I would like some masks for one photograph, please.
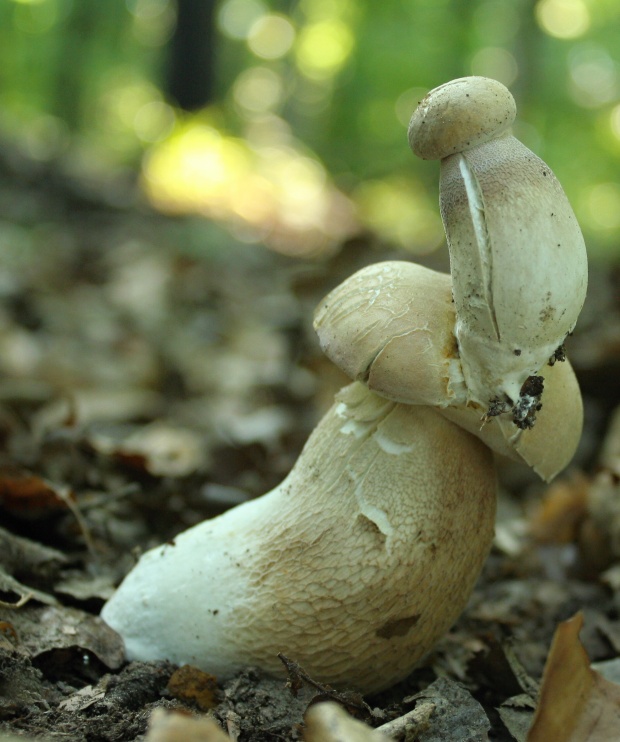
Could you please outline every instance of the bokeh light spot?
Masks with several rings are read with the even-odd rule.
[[[610,124],[613,135],[620,141],[620,102],[611,110],[610,117]]]
[[[296,58],[298,67],[303,74],[312,79],[323,79],[333,77],[344,65],[354,48],[354,37],[348,25],[337,19],[332,19],[309,24],[300,33],[296,49]]]
[[[283,88],[281,76],[274,71],[266,67],[259,66],[246,69],[237,77],[233,87],[233,98],[243,112],[258,113],[264,113],[271,110],[277,106],[282,97]]]
[[[507,86],[510,86],[516,79],[518,75],[518,65],[516,59],[510,52],[505,49],[497,47],[486,47],[479,50],[472,59],[471,64],[471,70],[472,74],[492,78],[497,80]]]
[[[561,39],[573,39],[582,36],[588,29],[590,25],[590,15],[587,7],[583,0],[539,0],[535,10],[536,18],[541,29],[550,36]]]
[[[161,141],[167,137],[172,131],[175,123],[175,114],[173,108],[162,101],[155,100],[147,103],[140,107],[136,113],[134,119],[133,124],[136,134],[141,141],[148,143],[153,143]]]
[[[126,6],[131,14],[139,18],[152,18],[157,16],[164,12],[169,8],[171,4],[170,0],[126,0]]]
[[[246,39],[254,23],[260,18],[267,13],[266,5],[259,0],[228,0],[222,4],[219,11],[217,20],[220,31],[226,36],[233,39],[242,40]]]
[[[13,17],[14,24],[17,29],[25,33],[33,35],[39,35],[44,34],[51,30],[57,23],[59,19],[59,10],[57,0],[40,0],[31,2],[21,2],[17,4]]]
[[[618,75],[614,61],[606,50],[602,46],[588,44],[579,46],[571,51],[569,58],[569,88],[571,95],[576,102],[583,107],[594,108],[617,99],[618,93]]]
[[[359,186],[354,193],[354,197],[362,223],[378,233],[381,237],[394,243],[415,254],[424,254],[435,250],[444,241],[444,234],[441,222],[434,203],[429,203],[422,185],[416,181],[402,178],[393,178],[382,180],[366,181]]]
[[[276,14],[270,14],[261,17],[253,23],[248,35],[247,42],[250,49],[256,56],[265,59],[277,59],[285,55],[291,48],[295,39],[295,30],[291,22],[286,17]]]
[[[586,190],[584,202],[586,219],[591,228],[600,231],[616,230],[620,228],[620,184],[616,182],[604,182],[592,186]]]
[[[403,92],[397,99],[394,107],[397,120],[407,129],[413,113],[422,99],[428,92],[428,88],[412,87]]]

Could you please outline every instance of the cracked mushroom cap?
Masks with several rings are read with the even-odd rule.
[[[580,439],[583,417],[581,394],[573,370],[567,361],[539,370],[544,379],[543,405],[533,429],[520,431],[509,418],[499,415],[483,423],[486,408],[470,401],[462,368],[455,332],[456,317],[449,275],[436,272],[413,263],[390,261],[369,266],[356,273],[336,288],[320,303],[315,316],[315,326],[321,346],[326,355],[352,378],[362,381],[374,392],[389,399],[408,404],[435,406],[440,413],[479,438],[494,451],[531,466],[544,480],[550,480],[571,461]]]

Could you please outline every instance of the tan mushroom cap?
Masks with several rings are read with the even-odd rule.
[[[544,480],[550,480],[569,463],[574,454],[581,434],[583,415],[581,396],[573,370],[567,361],[538,370],[544,378],[543,406],[532,430],[519,430],[508,416],[500,416],[484,421],[485,408],[478,404],[468,404],[454,332],[456,318],[451,296],[450,276],[407,262],[391,261],[373,265],[359,271],[331,292],[320,304],[315,315],[315,327],[322,347],[327,356],[352,378],[365,382],[372,391],[386,398],[407,404],[436,406],[441,414],[476,436],[494,451],[531,466]]]
[[[457,152],[465,151],[497,136],[511,127],[516,115],[516,104],[511,94],[505,86],[493,79],[473,76],[454,80],[430,91],[420,103],[413,115],[409,127],[409,144],[414,153],[422,159],[441,159]]]
[[[514,460],[526,463],[545,481],[550,481],[569,464],[578,446],[583,424],[583,405],[578,383],[570,363],[566,361],[539,370],[544,379],[543,407],[537,414],[535,426],[528,430],[519,430],[508,417],[499,416],[484,423],[480,420],[485,412],[480,406],[450,407],[440,410],[443,415],[478,437],[493,450]]]
[[[453,333],[455,319],[449,275],[430,270],[419,265],[402,261],[390,261],[371,265],[355,273],[324,298],[315,311],[314,325],[323,352],[352,379],[364,381],[371,390],[388,399],[409,403],[445,406],[456,398],[459,379],[456,342]]]

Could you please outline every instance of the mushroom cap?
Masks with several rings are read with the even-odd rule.
[[[507,416],[498,416],[483,422],[487,407],[481,402],[473,401],[463,371],[463,357],[455,337],[455,329],[458,325],[451,293],[450,276],[408,262],[390,261],[369,266],[359,271],[336,288],[320,303],[315,316],[315,326],[322,348],[328,357],[351,377],[363,381],[374,392],[386,398],[407,404],[432,405],[443,415],[479,438],[494,451],[531,466],[544,480],[550,480],[570,462],[576,450],[582,430],[583,408],[578,384],[569,362],[558,362],[554,366],[534,367],[530,373],[544,376],[543,406],[532,429],[520,431]],[[508,358],[518,364],[511,347]]]
[[[388,261],[368,266],[354,274],[337,287],[320,302],[315,313],[314,325],[323,352],[352,379],[363,381],[373,392],[392,400],[408,403],[444,406],[466,398],[458,361],[458,352],[453,331],[456,320],[452,298],[450,276],[413,263],[401,261]]]
[[[417,156],[423,159],[442,159],[452,154],[470,149],[497,136],[511,127],[516,115],[516,103],[506,87],[497,81],[489,78],[474,76],[453,80],[430,91],[419,104],[410,121],[408,134],[410,147]]]
[[[544,392],[542,398],[542,409],[537,413],[535,426],[530,429],[519,430],[509,417],[498,416],[483,423],[484,408],[475,404],[448,407],[441,410],[443,415],[478,437],[495,452],[530,466],[544,481],[550,481],[570,463],[579,443],[583,425],[583,404],[578,382],[569,361],[564,361],[544,368],[540,372],[544,379]]]
[[[123,637],[129,659],[161,659],[192,664],[223,679],[247,665],[256,665],[275,675],[283,674],[278,651],[298,662],[317,680],[370,693],[387,687],[405,677],[463,610],[488,552],[493,537],[496,487],[491,451],[478,440],[428,407],[401,405],[376,396],[358,382],[340,391],[335,403],[312,434],[289,477],[272,492],[200,524],[176,537],[173,542],[146,553],[103,609],[102,618]]]

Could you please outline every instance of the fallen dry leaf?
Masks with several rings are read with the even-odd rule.
[[[591,668],[588,656],[579,639],[579,633],[583,625],[583,615],[579,613],[572,618],[560,624],[556,631],[544,671],[542,686],[534,721],[527,738],[527,742],[609,742],[620,738],[620,686],[605,679]]]
[[[230,737],[222,731],[214,720],[207,718],[197,718],[182,713],[168,712],[160,708],[156,708],[151,715],[149,723],[149,729],[145,742],[230,742]]]
[[[542,501],[530,517],[530,532],[537,542],[547,544],[561,544],[572,543],[577,540],[580,528],[587,515],[588,494],[589,482],[586,477],[578,473],[570,479],[564,479],[553,483],[548,489]]]
[[[353,718],[338,704],[330,701],[315,704],[310,707],[305,716],[306,726],[304,730],[304,742],[387,742],[390,738],[382,733]]]
[[[35,474],[25,469],[11,465],[5,465],[0,470],[0,505],[12,516],[29,519],[34,519],[48,516],[55,512],[65,510],[70,507],[69,499],[73,499],[73,495],[68,489],[57,486]]]

